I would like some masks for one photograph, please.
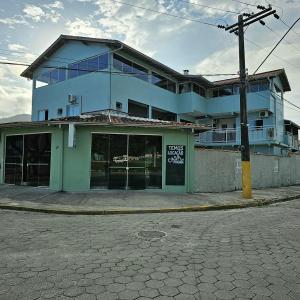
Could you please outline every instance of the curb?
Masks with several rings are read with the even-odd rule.
[[[24,206],[13,204],[0,204],[0,209],[43,213],[53,214],[76,215],[106,215],[129,214],[135,214],[158,213],[164,213],[187,212],[214,211],[219,210],[240,209],[252,207],[259,207],[293,200],[300,199],[300,194],[295,196],[287,197],[279,199],[268,199],[254,200],[248,203],[236,204],[212,205],[186,206],[188,207],[167,208],[141,209],[123,209],[95,210],[73,209],[44,207]]]

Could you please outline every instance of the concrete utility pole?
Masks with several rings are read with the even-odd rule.
[[[271,5],[267,8],[261,7],[259,8],[263,10],[261,12],[254,14],[248,14],[246,19],[243,18],[243,14],[238,16],[238,22],[230,26],[225,27],[225,31],[230,30],[230,33],[235,33],[239,38],[239,47],[240,89],[240,117],[241,139],[241,143],[240,147],[241,151],[242,169],[242,183],[243,197],[247,199],[253,198],[252,197],[251,171],[250,156],[249,138],[248,131],[247,108],[247,78],[245,62],[244,34],[244,28],[249,25],[258,21],[263,24],[262,19],[270,15],[274,15],[277,11],[272,9]]]

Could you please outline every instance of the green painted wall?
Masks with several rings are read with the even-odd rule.
[[[169,192],[192,192],[193,185],[192,184],[194,173],[194,140],[192,130],[184,129],[140,128],[136,127],[114,127],[92,126],[84,126],[76,127],[76,148],[68,148],[68,126],[61,127],[55,126],[35,128],[9,128],[0,130],[1,136],[0,148],[1,166],[5,165],[4,164],[5,135],[44,132],[49,132],[52,134],[51,145],[51,165],[50,188],[59,191],[61,190],[73,192],[84,192],[90,190],[91,145],[92,133],[107,133],[157,135],[161,135],[163,144],[163,162],[162,169],[163,173],[162,190]],[[186,146],[185,185],[181,186],[175,186],[165,185],[165,177],[166,159],[165,157],[167,145],[182,145]],[[3,183],[4,168],[2,166],[0,177],[0,183]]]

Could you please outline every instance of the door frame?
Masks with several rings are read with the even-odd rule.
[[[90,189],[95,190],[109,190],[109,188],[100,188],[102,187],[91,188],[91,176],[92,172],[91,167],[91,158],[92,142],[93,134],[117,135],[123,135],[127,136],[127,166],[125,167],[119,167],[121,168],[125,168],[126,170],[126,186],[124,190],[129,190],[128,187],[128,173],[129,169],[128,164],[128,160],[129,140],[129,136],[157,136],[161,137],[161,141],[162,161],[161,170],[162,174],[161,179],[161,188],[155,189],[149,189],[149,190],[153,190],[158,191],[163,189],[163,167],[164,169],[163,162],[163,158],[164,154],[163,150],[164,142],[164,135],[162,134],[157,134],[149,133],[151,134],[143,133],[132,133],[116,132],[110,133],[112,132],[98,131],[91,131],[90,134],[90,160],[89,164],[90,184]],[[148,189],[144,189],[147,190],[148,190]]]

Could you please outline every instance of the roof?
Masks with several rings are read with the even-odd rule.
[[[115,127],[113,126],[126,127],[133,127],[156,128],[184,129],[208,129],[207,127],[202,125],[191,123],[187,123],[150,119],[120,115],[112,113],[100,113],[96,115],[92,114],[88,114],[77,116],[60,118],[47,121],[24,122],[20,122],[6,123],[0,124],[0,128],[17,127],[39,127],[55,125],[74,124],[83,125],[100,126]]]
[[[249,81],[255,81],[257,80],[271,78],[279,76],[281,80],[283,85],[284,91],[291,91],[291,89],[286,73],[284,69],[276,69],[278,70],[274,70],[260,73],[253,75],[249,75]],[[240,80],[238,76],[235,78],[228,79],[216,81],[212,82],[214,86],[222,86],[234,84],[238,84]]]
[[[296,123],[290,120],[284,119],[284,124],[286,125],[290,125],[299,129],[300,129],[300,125],[299,125]]]
[[[116,48],[121,48],[120,50],[128,53],[152,65],[170,75],[182,80],[190,78],[207,85],[211,85],[210,81],[209,81],[200,75],[192,76],[193,77],[184,75],[165,65],[150,57],[118,40],[106,39],[94,38],[78,36],[60,35],[58,39],[39,56],[32,64],[21,73],[21,76],[27,78],[32,79],[33,74],[34,70],[40,66],[43,63],[54,53],[67,41],[80,41],[86,43],[103,43]]]

